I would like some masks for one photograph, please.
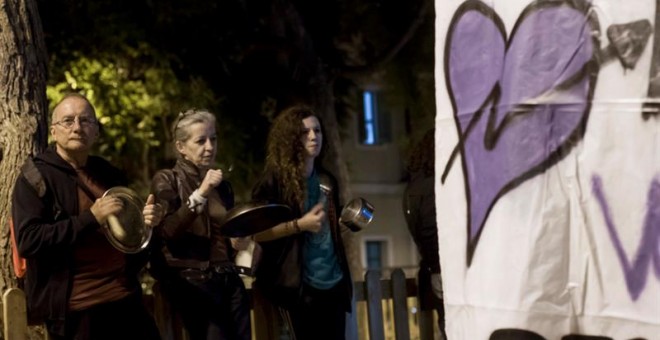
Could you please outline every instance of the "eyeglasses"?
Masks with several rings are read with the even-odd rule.
[[[74,125],[77,117],[71,116],[63,118],[59,121],[52,123],[52,125],[60,125],[65,128],[68,129],[72,128]],[[78,123],[79,123],[81,127],[88,127],[97,124],[97,120],[93,118],[77,116]]]

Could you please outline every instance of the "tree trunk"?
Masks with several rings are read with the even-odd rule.
[[[351,198],[350,181],[348,169],[343,153],[342,143],[339,133],[340,129],[335,108],[335,102],[333,78],[329,75],[330,71],[315,50],[312,38],[305,29],[304,23],[296,9],[288,0],[274,1],[274,16],[285,23],[288,30],[282,28],[282,32],[295,32],[290,36],[300,53],[297,57],[300,64],[297,68],[302,69],[307,69],[311,76],[308,82],[308,86],[310,94],[310,103],[321,117],[325,131],[324,141],[328,146],[324,164],[336,177],[341,195],[340,200],[344,203]],[[358,246],[352,232],[343,232],[343,237],[350,269],[354,280],[362,276],[362,269],[358,255]]]
[[[46,95],[46,52],[40,18],[35,0],[0,0],[0,172],[2,176],[0,188],[0,288],[3,292],[10,287],[16,287],[18,283],[13,271],[8,224],[8,220],[11,215],[11,195],[15,181],[19,174],[20,168],[26,158],[43,149],[47,141],[47,130],[46,115],[48,110]]]

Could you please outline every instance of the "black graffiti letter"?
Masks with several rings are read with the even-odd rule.
[[[660,0],[656,0],[655,21],[655,27],[653,47],[653,52],[651,62],[648,93],[648,97],[646,102],[643,107],[642,115],[645,120],[649,118],[651,115],[658,116],[660,115]]]

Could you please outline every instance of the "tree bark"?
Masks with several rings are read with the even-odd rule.
[[[11,215],[11,194],[21,166],[26,159],[44,148],[47,142],[47,131],[46,66],[46,50],[36,0],[0,0],[0,171],[2,175],[0,191],[0,288],[3,292],[8,288],[17,286],[18,282],[13,272],[12,255],[10,244],[8,221]]]

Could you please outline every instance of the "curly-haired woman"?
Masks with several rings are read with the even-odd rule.
[[[265,297],[278,307],[297,339],[344,339],[345,318],[351,307],[352,285],[338,219],[338,187],[335,178],[320,165],[324,148],[323,127],[319,118],[310,108],[303,106],[293,106],[282,111],[275,119],[268,136],[266,162],[263,176],[253,190],[253,200],[287,205],[292,209],[295,218],[255,235],[255,239],[261,246],[263,251],[260,265],[257,269],[255,285]]]

